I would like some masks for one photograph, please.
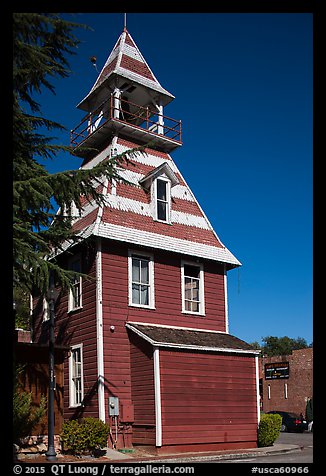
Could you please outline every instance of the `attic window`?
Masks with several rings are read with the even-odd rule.
[[[156,219],[160,221],[166,222],[170,222],[169,216],[170,206],[170,182],[161,178],[156,180]]]

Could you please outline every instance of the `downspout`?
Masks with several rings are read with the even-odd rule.
[[[257,355],[255,356],[256,376],[256,390],[257,408],[257,420],[259,426],[260,420],[260,403],[259,384],[259,356]]]
[[[160,374],[159,347],[154,347],[153,357],[154,363],[154,384],[155,406],[156,432],[156,446],[161,448],[162,444],[162,425],[161,402],[161,397]]]
[[[229,325],[228,306],[228,299],[227,280],[227,276],[226,265],[224,265],[224,291],[225,309],[225,332],[228,333],[229,333]]]
[[[103,300],[102,291],[102,254],[101,237],[97,236],[96,239],[96,324],[97,346],[97,363],[98,385],[98,397],[99,419],[105,422],[105,398],[104,375],[104,357],[103,346],[104,348],[103,339],[103,307],[102,298]],[[95,225],[95,234],[98,234],[98,228],[102,218],[103,210],[103,205],[100,205]],[[108,180],[107,178],[103,188],[103,194],[106,195],[108,187]]]
[[[105,422],[105,406],[104,383],[104,367],[103,344],[103,318],[102,295],[102,261],[101,238],[97,236],[96,241],[97,239],[96,258],[96,321],[97,343],[97,360],[98,382],[98,397],[99,415],[99,419]]]

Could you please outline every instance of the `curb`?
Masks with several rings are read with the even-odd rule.
[[[110,459],[110,463],[137,463],[141,464],[146,463],[186,463],[211,461],[222,460],[245,459],[251,457],[265,456],[271,454],[275,455],[287,453],[294,453],[302,451],[302,447],[298,445],[283,445],[279,444],[279,445],[271,447],[260,448],[238,453],[225,453],[221,454],[213,453],[206,453],[201,455],[195,454],[187,454],[185,453],[181,454],[161,456],[145,457],[135,457],[129,456],[126,458]]]

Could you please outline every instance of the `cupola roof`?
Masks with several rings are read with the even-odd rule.
[[[88,111],[95,95],[100,94],[100,90],[113,84],[116,77],[125,78],[128,85],[128,89],[133,87],[134,84],[140,85],[147,89],[152,91],[160,96],[162,105],[168,104],[174,97],[172,94],[162,87],[147,63],[130,34],[125,28],[116,43],[93,86],[87,95],[76,107]]]

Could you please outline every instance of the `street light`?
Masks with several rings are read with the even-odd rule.
[[[50,285],[49,289],[47,293],[47,298],[49,306],[49,376],[48,401],[48,449],[46,453],[46,459],[49,461],[57,461],[56,452],[54,446],[54,403],[55,381],[54,354],[54,345],[55,341],[54,330],[55,306],[55,302],[59,294],[54,285],[53,276],[50,279]]]

